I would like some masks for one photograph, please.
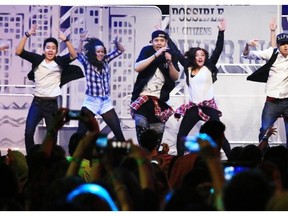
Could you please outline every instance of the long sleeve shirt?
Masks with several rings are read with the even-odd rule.
[[[270,97],[283,99],[284,98],[288,98],[288,57],[285,58],[282,54],[278,51],[279,52],[275,61],[272,65],[270,69],[268,79],[265,87],[265,91],[266,95]],[[244,56],[243,54],[242,56],[243,58],[250,59],[256,59],[269,60],[273,53],[273,49],[275,49],[271,47],[269,48],[264,50],[256,51],[250,51],[248,55]]]

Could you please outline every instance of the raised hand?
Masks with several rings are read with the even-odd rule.
[[[63,32],[58,29],[55,30],[58,32],[58,38],[62,40],[63,41],[65,41],[67,37],[66,36]]]
[[[158,30],[162,30],[160,25],[159,24],[155,24],[157,25],[154,25],[155,29]]]
[[[161,153],[165,154],[169,154],[168,153],[170,149],[168,144],[167,143],[163,143],[159,146],[162,146],[162,150]]]
[[[122,45],[118,40],[118,37],[117,34],[112,42],[114,43],[118,50],[120,50],[122,52],[126,51],[125,50],[125,49]]]
[[[112,42],[117,46],[118,42],[119,43],[118,39],[118,35],[116,35]]]
[[[4,41],[2,41],[0,45],[0,51],[4,51],[4,50],[9,48],[10,46],[10,42],[6,40]]]
[[[157,58],[158,57],[163,54],[170,49],[167,47],[163,47],[161,48],[158,50],[157,51],[155,54]]]
[[[272,126],[266,131],[265,135],[268,139],[271,135],[275,135],[277,132],[277,128],[276,128]]]
[[[81,115],[79,117],[79,121],[83,122],[90,132],[96,132],[98,134],[100,131],[100,127],[98,122],[95,117],[88,112],[84,111],[81,111]]]
[[[259,41],[258,39],[251,39],[253,40],[249,40],[247,43],[248,46],[250,46],[254,47],[258,45]]]
[[[272,18],[269,24],[270,32],[270,39],[271,47],[275,48],[277,47],[276,36],[276,32],[275,32],[277,28],[276,18],[274,18],[276,17]]]
[[[275,31],[276,30],[278,26],[276,22],[276,18],[274,17],[273,17],[270,22],[269,27],[270,27],[270,31]]]
[[[80,37],[80,41],[83,41],[87,39],[89,35],[88,30],[83,30],[82,32],[81,30]]]
[[[59,108],[57,112],[54,117],[53,128],[56,131],[60,130],[67,121],[67,115],[69,111],[69,109],[65,108]]]
[[[225,19],[221,19],[221,20],[218,26],[219,31],[225,31],[226,27],[226,23]]]
[[[29,35],[33,35],[36,34],[36,33],[38,26],[37,24],[33,24],[29,30],[29,32],[28,30]]]

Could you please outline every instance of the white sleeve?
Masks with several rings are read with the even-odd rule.
[[[274,48],[272,47],[269,48],[264,50],[254,51],[250,51],[249,54],[245,56],[242,53],[241,56],[242,58],[246,59],[263,60],[269,60],[271,57],[273,53]]]

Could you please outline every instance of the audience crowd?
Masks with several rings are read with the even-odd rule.
[[[58,144],[55,136],[68,121],[67,116],[68,108],[60,108],[55,116],[52,129],[48,130],[42,143],[36,145],[25,155],[18,150],[8,149],[7,154],[1,156],[0,207],[2,211],[241,211],[288,210],[288,149],[283,146],[269,146],[268,139],[262,140],[258,146],[249,144],[232,148],[231,152],[227,160],[221,160],[220,150],[225,141],[225,126],[221,121],[209,120],[202,125],[194,141],[185,142],[186,153],[182,156],[178,156],[169,154],[169,145],[164,143],[159,146],[157,134],[154,130],[148,129],[141,135],[140,143],[134,143],[130,140],[125,141],[107,140],[106,134],[101,134],[97,120],[90,115],[81,114],[78,119],[90,129],[83,135],[75,133],[70,138],[67,152]],[[277,132],[273,126],[265,133],[268,138]],[[193,148],[193,144],[198,144],[198,149]]]

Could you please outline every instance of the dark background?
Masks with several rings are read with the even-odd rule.
[[[162,12],[163,15],[169,15],[169,5],[154,5],[160,8]]]

